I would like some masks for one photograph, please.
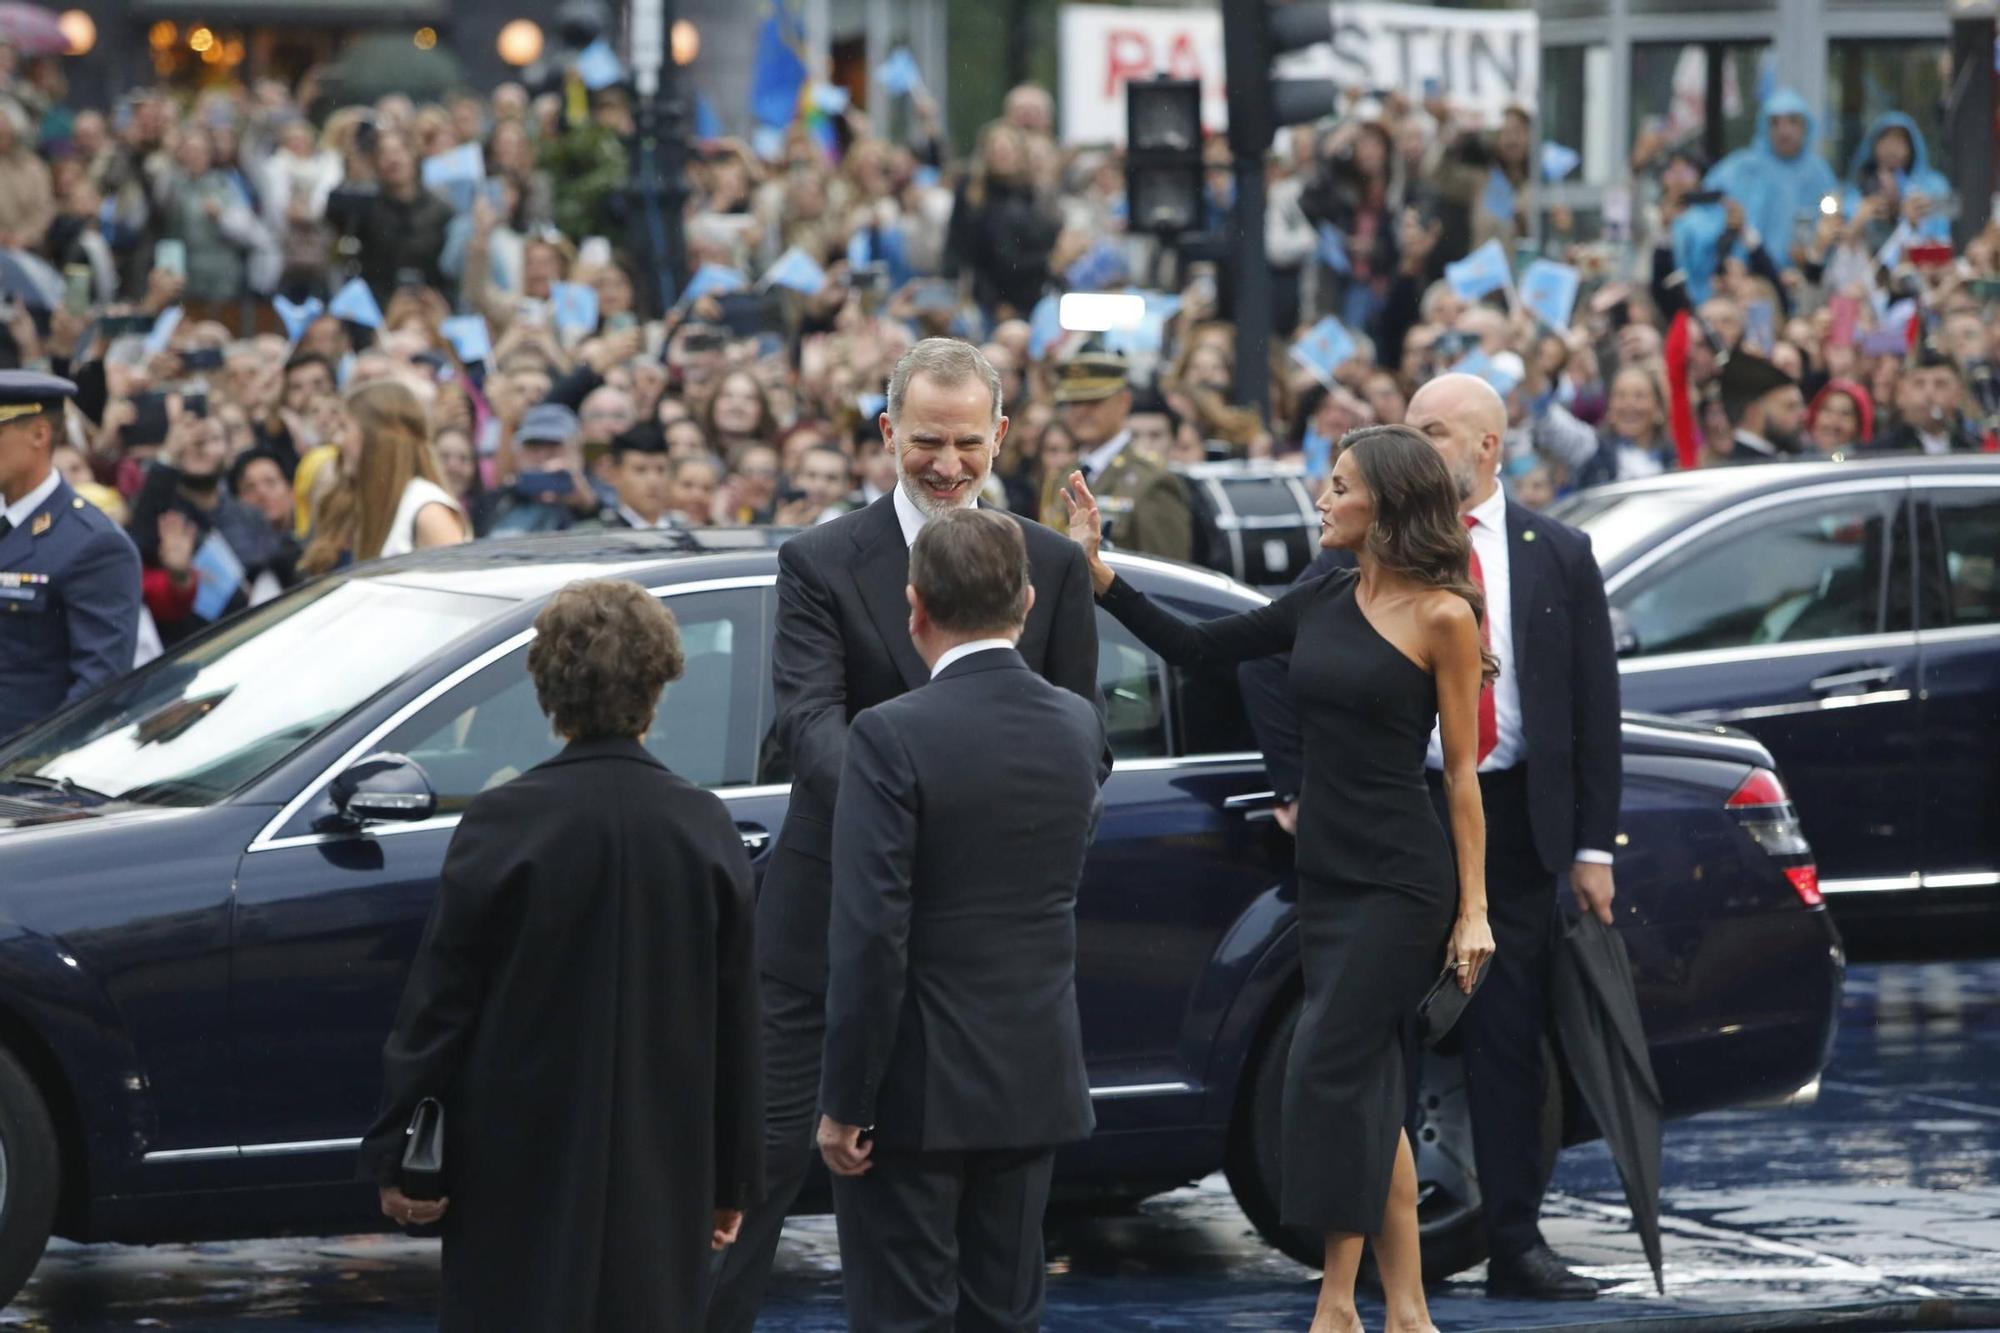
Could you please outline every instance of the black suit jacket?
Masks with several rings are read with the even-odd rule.
[[[929,685],[861,713],[849,734],[835,822],[826,1038],[820,1106],[840,1123],[871,1126],[882,1145],[928,1152],[1038,1147],[1083,1139],[1094,1127],[1075,994],[1075,904],[1086,853],[1101,807],[1105,730],[1094,706],[1036,676],[1015,650],[989,649],[954,662]]]
[[[908,556],[891,493],[868,506],[792,537],[779,548],[778,609],[773,652],[776,738],[792,762],[793,784],[789,808],[762,885],[757,922],[760,967],[764,973],[798,987],[819,992],[825,985],[832,821],[850,722],[859,712],[926,683],[929,673],[908,635]],[[1082,550],[1064,536],[1033,521],[1022,520],[1036,598],[1018,647],[1029,668],[1094,704],[1097,700],[1097,637],[1093,598]]]
[[[1506,504],[1514,660],[1521,701],[1532,829],[1537,853],[1551,874],[1566,870],[1580,847],[1613,852],[1621,799],[1622,759],[1619,677],[1602,577],[1586,534],[1511,501]],[[1245,700],[1273,781],[1286,796],[1298,792],[1301,742],[1293,705],[1275,658],[1243,667]],[[1346,551],[1322,551],[1298,578],[1303,582],[1354,563]]]

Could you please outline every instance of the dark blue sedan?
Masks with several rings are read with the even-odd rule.
[[[379,1055],[456,820],[475,795],[549,757],[557,749],[524,667],[533,617],[555,588],[586,575],[630,578],[656,592],[678,617],[688,662],[647,742],[668,765],[729,801],[746,845],[760,860],[785,814],[788,773],[773,734],[769,661],[776,559],[768,549],[679,553],[653,535],[481,542],[324,578],[216,628],[0,749],[0,1298],[24,1282],[49,1235],[133,1242],[367,1229],[379,1224],[371,1189],[355,1183],[353,1150],[379,1096]],[[1285,837],[1231,678],[1173,672],[1106,617],[1099,673],[1118,761],[1081,897],[1079,988],[1099,1133],[1064,1159],[1062,1189],[1104,1204],[1159,1192],[1225,1167],[1251,1219],[1286,1248],[1317,1254],[1275,1226],[1277,1087],[1300,988]],[[1842,970],[1841,948],[1811,886],[1812,862],[1766,750],[1743,736],[1628,719],[1619,919],[1635,961],[1659,1078],[1675,1113],[1791,1094],[1815,1081],[1832,1033]],[[1455,1060],[1443,1056],[1425,1073],[1424,1214],[1432,1264],[1443,1271],[1478,1259],[1477,1190]],[[1216,574],[1125,557],[1126,577],[1188,614],[1208,617],[1257,604],[1258,595]],[[433,796],[364,805],[338,777],[378,751],[409,756]],[[1551,1084],[1550,1139],[1588,1135]]]
[[[1857,948],[1888,950],[1978,939],[1988,949],[2000,913],[2000,466],[2000,458],[1956,455],[1709,469],[1585,491],[1555,512],[1589,532],[1604,573],[1619,637],[1625,706],[1747,730],[1773,752],[1802,814],[1829,905]]]

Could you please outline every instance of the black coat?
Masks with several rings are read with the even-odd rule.
[[[930,684],[861,713],[851,728],[836,814],[826,1042],[820,1106],[842,1124],[870,1126],[883,1147],[922,1151],[966,1151],[1053,1146],[1086,1138],[1094,1127],[1075,992],[1076,896],[1106,777],[1104,728],[1094,706],[1036,676],[1012,649],[988,649],[953,662]]]
[[[850,721],[861,711],[927,683],[930,674],[908,636],[908,553],[890,492],[864,508],[804,531],[779,547],[778,609],[773,648],[776,740],[792,763],[793,785],[788,810],[763,880],[757,911],[759,966],[764,973],[803,990],[822,992],[826,984],[832,824]],[[1096,704],[1098,647],[1094,606],[1084,557],[1075,542],[1031,520],[1021,520],[1036,596],[1019,647],[1032,670]]]
[[[1506,507],[1514,655],[1521,701],[1532,831],[1537,854],[1551,874],[1567,870],[1579,848],[1613,851],[1621,802],[1622,736],[1618,670],[1602,576],[1584,533],[1510,501]],[[1298,792],[1300,734],[1288,691],[1279,688],[1274,669],[1262,663],[1245,664],[1245,701],[1275,786],[1286,796]],[[1322,551],[1298,578],[1303,582],[1354,564],[1347,551]]]
[[[406,271],[418,274],[426,285],[443,290],[452,290],[439,265],[448,229],[454,217],[450,204],[428,190],[420,187],[408,201],[379,193],[365,201],[353,230],[359,246],[360,272],[380,304],[386,307]]]
[[[420,1098],[438,1096],[447,1112],[442,1330],[683,1330],[698,1328],[713,1209],[743,1206],[762,1194],[762,1101],[749,862],[721,801],[666,770],[635,740],[575,741],[549,761],[473,800],[452,840],[439,891],[385,1051],[385,1109],[363,1143],[362,1172],[378,1182],[394,1181],[405,1125]]]
[[[1059,222],[1030,188],[990,183],[983,203],[974,204],[961,185],[948,226],[945,271],[951,277],[966,269],[972,275],[974,300],[987,311],[1005,303],[1024,319],[1041,297],[1049,279],[1049,257],[1059,232]]]

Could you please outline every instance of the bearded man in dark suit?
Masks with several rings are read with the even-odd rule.
[[[815,527],[781,546],[773,668],[777,739],[793,766],[793,795],[762,884],[757,923],[764,1033],[767,1152],[765,1197],[748,1211],[740,1239],[723,1261],[707,1319],[708,1333],[750,1333],[761,1305],[785,1216],[799,1193],[813,1157],[825,1029],[833,816],[851,723],[858,713],[925,684],[931,673],[908,634],[909,549],[930,517],[976,504],[1008,428],[997,373],[976,348],[957,339],[923,339],[901,358],[890,377],[880,431],[899,464],[898,486],[866,507]],[[1020,519],[1035,595],[1017,646],[1029,670],[1095,704],[1098,654],[1094,602],[1082,553],[1063,534]]]

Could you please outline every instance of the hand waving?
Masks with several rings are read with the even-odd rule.
[[[1068,533],[1072,540],[1082,547],[1088,563],[1095,592],[1101,594],[1109,588],[1115,576],[1101,558],[1102,525],[1097,503],[1080,470],[1072,472],[1062,492],[1069,516]]]
[[[190,569],[196,545],[196,527],[183,514],[167,509],[159,515],[157,529],[158,562],[172,575],[179,576],[186,574]]]

